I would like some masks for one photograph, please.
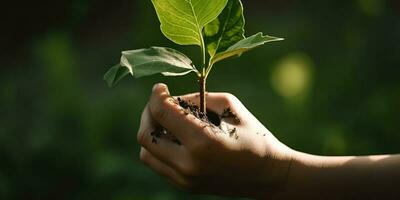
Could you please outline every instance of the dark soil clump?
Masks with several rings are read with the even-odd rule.
[[[174,103],[178,104],[181,108],[185,115],[191,114],[213,127],[221,129],[221,123],[222,119],[232,120],[234,124],[240,124],[241,122],[235,113],[229,108],[224,109],[223,113],[220,115],[208,109],[206,115],[202,112],[200,110],[199,106],[189,101],[184,100],[179,97],[177,99],[173,98],[174,99]],[[157,139],[161,138],[165,138],[169,139],[179,145],[181,145],[181,143],[173,134],[162,127],[158,127],[156,130],[151,133],[152,139],[152,143],[157,144]],[[235,127],[228,130],[229,137],[233,137],[237,140],[239,137],[236,133],[237,129]]]
[[[185,114],[191,114],[204,121],[211,123],[216,126],[220,126],[221,122],[221,117],[217,114],[214,112],[210,110],[207,110],[206,117],[200,110],[198,106],[194,104],[189,101],[182,100],[179,96],[177,99],[178,103],[182,108]]]
[[[221,119],[223,118],[232,119],[235,124],[240,124],[241,122],[240,120],[235,113],[232,112],[231,108],[227,107],[229,108],[224,109],[223,113],[221,115]]]

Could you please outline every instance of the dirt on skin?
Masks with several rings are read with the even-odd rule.
[[[177,98],[172,98],[174,103],[180,106],[182,110],[185,115],[189,115],[190,114],[196,117],[205,123],[205,126],[207,126],[220,129],[223,133],[229,134],[229,136],[239,140],[239,136],[236,133],[236,127],[230,128],[226,131],[221,127],[222,123],[222,119],[228,120],[232,120],[233,124],[239,125],[241,122],[235,113],[229,107],[225,109],[222,114],[218,114],[208,109],[206,114],[200,111],[199,107],[195,104],[189,101],[184,100],[179,97]],[[151,134],[153,143],[157,145],[157,139],[164,138],[168,139],[174,142],[179,145],[182,143],[170,132],[163,127],[159,126]]]

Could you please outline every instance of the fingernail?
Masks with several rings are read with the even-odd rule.
[[[158,93],[160,93],[165,92],[169,94],[169,91],[167,85],[162,83],[158,83],[154,85],[152,91]]]

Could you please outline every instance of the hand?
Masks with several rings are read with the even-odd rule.
[[[281,143],[249,112],[235,96],[225,93],[206,93],[207,109],[221,115],[225,109],[230,108],[240,121],[222,117],[221,126],[217,127],[197,118],[193,115],[185,113],[170,95],[167,86],[163,84],[156,84],[153,89],[150,100],[143,112],[139,131],[137,137],[138,141],[142,146],[140,154],[141,160],[157,173],[165,177],[175,185],[183,189],[202,194],[213,194],[259,198],[274,195],[284,190],[287,177],[291,162],[291,156],[292,150]],[[167,137],[155,138],[151,134],[161,126],[169,131],[180,141],[180,145]],[[190,94],[179,97],[185,100],[198,103],[198,94]]]

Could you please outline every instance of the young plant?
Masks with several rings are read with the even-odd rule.
[[[160,73],[166,76],[181,76],[193,72],[197,74],[200,91],[200,112],[206,114],[206,101],[205,97],[206,87],[206,81],[214,65],[218,62],[231,57],[239,56],[243,53],[269,42],[284,40],[280,38],[269,36],[264,36],[261,32],[249,37],[244,37],[244,29],[245,21],[243,13],[243,6],[241,0],[151,0],[161,23],[160,27],[162,32],[168,39],[177,44],[182,45],[196,45],[200,47],[202,59],[201,67],[196,67],[188,57],[182,53],[170,48],[162,47],[152,47],[145,49],[140,49],[127,51],[123,51],[120,63],[111,68],[104,77],[110,87],[113,86],[125,76],[130,74],[136,78]]]

